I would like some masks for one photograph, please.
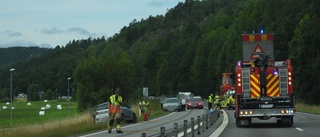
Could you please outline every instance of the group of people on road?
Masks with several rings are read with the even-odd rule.
[[[215,110],[219,110],[220,108],[220,96],[218,95],[213,96],[213,94],[210,94],[208,98],[208,109],[211,110],[211,109]],[[212,109],[212,105],[214,105],[213,107]]]

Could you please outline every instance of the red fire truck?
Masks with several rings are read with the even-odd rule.
[[[282,61],[274,61],[274,34],[242,34],[243,46],[243,60],[236,63],[234,78],[235,84],[235,89],[236,93],[235,98],[235,115],[237,127],[252,125],[252,118],[257,118],[261,120],[266,120],[274,117],[279,125],[289,126],[293,126],[293,117],[295,113],[293,90],[293,82],[291,61],[289,59]]]

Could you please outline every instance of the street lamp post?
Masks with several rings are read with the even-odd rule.
[[[68,81],[68,98],[67,96],[68,102],[68,118],[70,114],[70,98],[69,100],[70,92],[70,87],[69,82],[71,78],[69,76]]]
[[[16,69],[12,68],[10,69],[11,77],[10,90],[10,113],[11,127],[12,125],[12,72]]]

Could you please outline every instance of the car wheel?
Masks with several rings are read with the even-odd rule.
[[[121,121],[125,121],[125,117],[123,113],[121,115]]]
[[[137,122],[137,118],[135,113],[133,113],[133,117],[131,121],[132,123],[136,123]]]

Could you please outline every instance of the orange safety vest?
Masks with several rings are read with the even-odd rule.
[[[120,104],[122,101],[122,97],[120,96],[119,95],[116,100],[116,96],[114,95],[113,95],[111,97],[110,95],[109,108],[109,112],[114,113],[120,113]]]

